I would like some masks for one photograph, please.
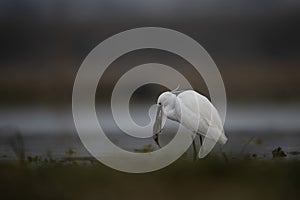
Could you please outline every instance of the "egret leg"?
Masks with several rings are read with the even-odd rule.
[[[203,140],[202,139],[202,135],[198,134],[200,141],[201,146],[202,146]]]
[[[193,161],[195,162],[197,157],[197,153],[195,141],[194,139],[192,144],[193,146]]]

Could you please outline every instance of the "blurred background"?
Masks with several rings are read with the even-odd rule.
[[[223,78],[228,98],[228,110],[225,125],[225,132],[229,139],[224,151],[230,158],[242,153],[265,159],[272,159],[272,151],[280,145],[289,159],[299,159],[300,142],[300,0],[257,0],[253,1],[237,0],[202,0],[198,1],[176,0],[71,0],[0,0],[0,160],[13,160],[19,157],[26,157],[29,161],[40,157],[63,158],[85,158],[90,156],[81,143],[75,129],[71,110],[73,85],[77,71],[85,58],[94,47],[109,37],[125,30],[141,27],[163,27],[179,31],[193,38],[205,48],[217,65]],[[169,65],[184,74],[198,92],[209,96],[205,84],[200,76],[187,61],[169,52],[151,49],[145,49],[127,53],[112,63],[101,80],[96,97],[97,107],[103,115],[99,118],[113,142],[131,151],[144,151],[153,150],[153,139],[134,140],[125,136],[114,124],[109,106],[112,89],[121,75],[133,67],[144,63],[155,62]],[[138,89],[131,98],[132,116],[141,125],[149,120],[147,114],[149,108],[165,88],[158,85],[147,85]],[[50,197],[58,197],[63,194],[63,189],[54,187],[58,182],[45,181],[54,191]],[[82,173],[81,178],[89,184],[90,191],[97,193],[92,183],[87,180],[94,175]],[[174,124],[170,124],[169,133],[162,140],[165,145],[174,135]],[[55,171],[44,174],[48,181],[53,174],[65,175],[66,171]],[[285,190],[280,190],[281,184],[277,185],[277,192],[284,191],[295,183],[288,182]],[[239,194],[246,190],[254,181],[243,185]],[[166,187],[174,180],[169,178],[166,182],[161,182],[161,186]],[[274,198],[286,197],[287,192],[280,195],[271,192]],[[166,169],[156,176],[172,174]],[[7,180],[17,176],[15,172],[6,176]],[[43,189],[37,189],[37,197],[42,197]],[[209,170],[207,177],[212,180],[214,172]],[[98,174],[94,179],[95,183],[104,177]],[[141,180],[137,178],[130,181],[132,185]],[[146,186],[158,183],[151,179]],[[43,187],[36,184],[32,184],[33,189]],[[120,179],[129,179],[127,175],[122,174]],[[28,182],[21,177],[20,185]],[[72,195],[67,197],[74,199],[80,196]],[[248,177],[255,177],[256,173],[252,173]],[[70,173],[66,178],[72,180]],[[293,175],[285,177],[288,181]],[[104,180],[111,179],[108,174]],[[261,170],[258,176],[264,176]],[[229,181],[229,187],[235,183]],[[226,176],[223,181],[231,178]],[[180,173],[176,169],[174,174]],[[113,180],[118,180],[117,175]]]
[[[0,5],[0,43],[0,124],[2,149],[1,154],[11,154],[5,138],[17,130],[27,137],[32,136],[28,141],[27,150],[32,153],[42,153],[56,145],[57,154],[63,153],[65,148],[79,148],[86,153],[79,141],[73,123],[71,111],[71,101],[73,83],[78,69],[86,56],[95,46],[110,36],[129,29],[148,26],[169,28],[179,31],[193,38],[203,46],[211,56],[219,68],[225,84],[228,100],[228,111],[225,125],[225,129],[235,142],[256,136],[267,137],[264,153],[268,152],[274,147],[280,144],[294,150],[300,146],[299,138],[300,128],[298,121],[300,113],[300,81],[299,76],[300,36],[300,2],[291,0],[285,1],[280,0],[246,1],[235,0],[193,1],[170,0],[138,1],[75,0],[71,1],[47,0],[43,1],[29,0],[24,1],[14,0],[7,1],[1,0]],[[133,67],[145,63],[154,62],[166,64],[176,69],[186,76],[196,90],[201,93],[209,96],[204,82],[188,62],[171,53],[150,49],[145,49],[127,53],[112,63],[100,80],[101,84],[97,92],[97,106],[104,109],[106,117],[101,116],[108,129],[115,131],[111,116],[109,105],[112,88],[121,75]],[[148,112],[149,106],[155,103],[158,96],[165,88],[155,85],[147,85],[138,89],[132,98],[132,105],[140,105],[140,117],[132,113],[133,118],[139,119]],[[232,151],[235,145],[229,145]],[[151,142],[147,139],[142,144]]]
[[[300,99],[298,78],[299,60],[299,40],[300,2],[291,0],[284,1],[280,0],[246,1],[236,0],[190,1],[184,2],[179,0],[129,1],[83,0],[68,1],[50,0],[42,1],[28,0],[24,1],[14,0],[7,1],[2,0],[0,4],[1,36],[1,104],[12,105],[24,104],[38,105],[69,104],[75,75],[81,63],[86,56],[94,47],[107,38],[122,31],[138,27],[153,26],[169,28],[182,32],[197,40],[209,53],[220,69],[226,85],[228,96],[230,102],[250,102],[254,101],[277,102],[296,102]],[[155,55],[157,60],[162,59]]]

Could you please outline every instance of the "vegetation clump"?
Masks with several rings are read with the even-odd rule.
[[[286,154],[281,147],[279,147],[275,149],[272,151],[273,158],[284,157],[288,156]]]
[[[146,145],[138,149],[134,149],[135,152],[142,153],[152,152],[154,149],[152,145],[150,144],[148,145]]]

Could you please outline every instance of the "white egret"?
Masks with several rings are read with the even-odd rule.
[[[193,140],[194,155],[196,155],[196,148],[194,138],[195,134],[199,136],[201,147],[202,145],[202,137],[203,137],[216,143],[224,144],[227,142],[227,138],[224,133],[223,125],[217,110],[209,100],[204,96],[192,90],[186,90],[188,91],[179,92],[175,91],[162,93],[158,98],[157,103],[158,108],[157,111],[156,118],[153,129],[153,138],[160,147],[158,140],[158,135],[162,130],[164,124],[163,122],[167,118],[174,121],[178,122],[192,132]]]

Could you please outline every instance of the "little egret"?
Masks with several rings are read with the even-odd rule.
[[[158,135],[162,131],[166,118],[175,121],[179,123],[191,131],[193,139],[194,157],[196,154],[196,148],[194,138],[195,134],[199,136],[201,147],[203,142],[201,137],[203,137],[216,143],[224,144],[227,142],[227,138],[224,133],[223,125],[217,110],[209,100],[204,96],[192,90],[188,90],[181,92],[176,91],[166,92],[162,93],[158,98],[157,103],[157,111],[156,118],[153,129],[153,138],[159,147]]]

